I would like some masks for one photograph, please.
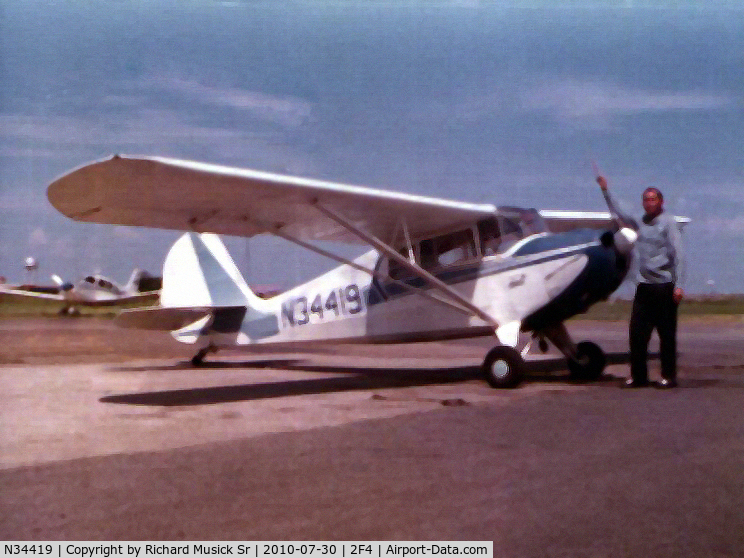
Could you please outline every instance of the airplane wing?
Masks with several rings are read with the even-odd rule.
[[[48,188],[48,197],[53,206],[66,216],[78,221],[204,232],[249,237],[259,234],[280,232],[301,240],[361,243],[360,239],[319,209],[324,208],[341,215],[361,230],[388,241],[404,220],[411,237],[423,236],[493,215],[497,207],[486,204],[472,204],[361,187],[202,163],[155,157],[117,156],[83,166],[54,181]]]
[[[33,291],[21,288],[16,288],[0,286],[0,300],[7,299],[19,299],[19,300],[32,298],[37,299],[60,301],[64,301],[65,297],[61,294],[57,294]]]
[[[611,229],[614,225],[613,218],[609,212],[595,212],[573,211],[549,210],[540,210],[539,213],[543,218],[550,231],[557,233],[572,230],[579,228],[602,229]],[[675,220],[681,231],[691,221],[689,217],[675,216]]]
[[[0,303],[4,300],[47,300],[77,306],[95,307],[106,306],[114,306],[123,304],[155,302],[158,299],[159,293],[155,291],[130,295],[125,295],[104,299],[90,299],[62,294],[56,294],[39,292],[18,288],[9,288],[0,286]]]
[[[141,304],[158,301],[159,296],[159,292],[151,291],[151,292],[123,295],[105,299],[73,299],[73,301],[76,305],[93,307],[127,305],[130,304]]]
[[[558,210],[540,210],[539,213],[546,223],[550,231],[555,233],[573,230],[578,228],[607,229],[611,228],[614,224],[611,214],[607,212],[564,211]]]

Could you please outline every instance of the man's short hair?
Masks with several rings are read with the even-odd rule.
[[[644,190],[643,195],[644,195],[649,192],[652,192],[656,194],[660,201],[663,201],[663,195],[661,191],[657,188],[653,187],[649,187]]]

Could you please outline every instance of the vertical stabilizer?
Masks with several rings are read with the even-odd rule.
[[[135,268],[126,284],[121,288],[122,292],[126,294],[135,294],[140,292],[140,280],[145,274],[141,269]]]
[[[186,233],[178,239],[167,255],[163,270],[163,284],[161,294],[161,306],[166,307],[223,307],[246,306],[250,308],[260,308],[263,301],[251,291],[219,237],[213,234]]]
[[[173,325],[177,320],[184,324],[180,329],[171,332],[178,341],[193,343],[207,338],[211,344],[214,340],[211,335],[238,334],[233,342],[245,344],[274,335],[279,331],[278,320],[272,303],[257,296],[251,291],[219,237],[210,233],[186,233],[177,240],[165,259],[159,309],[149,314],[143,311],[133,312],[121,321],[127,328],[143,322],[148,327],[159,316]]]

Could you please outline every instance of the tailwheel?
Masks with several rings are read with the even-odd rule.
[[[524,360],[518,351],[508,346],[497,346],[488,353],[482,365],[481,371],[489,385],[494,388],[513,388],[517,386],[523,378],[525,366]]]
[[[595,381],[600,378],[604,370],[606,363],[606,357],[604,351],[595,343],[588,341],[584,341],[576,344],[576,352],[574,357],[568,359],[568,366],[570,373],[572,379],[580,382]]]

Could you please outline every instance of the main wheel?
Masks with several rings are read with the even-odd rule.
[[[514,388],[520,383],[524,375],[525,363],[519,352],[512,348],[507,346],[498,346],[491,350],[487,355],[483,362],[481,370],[484,377],[491,387],[496,388]]]
[[[606,363],[606,357],[604,351],[595,343],[588,341],[584,341],[577,344],[577,353],[575,358],[568,358],[568,366],[572,380],[584,382],[589,381],[595,381],[600,378],[604,370]]]

